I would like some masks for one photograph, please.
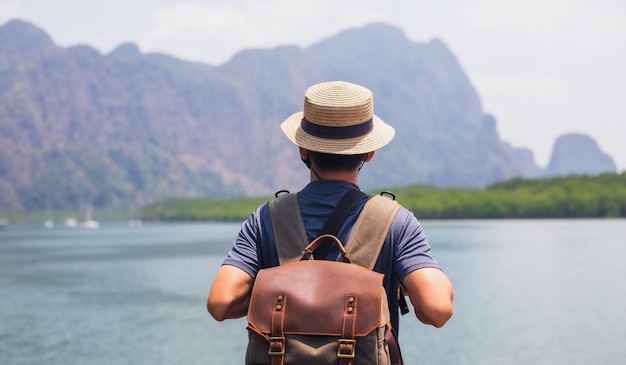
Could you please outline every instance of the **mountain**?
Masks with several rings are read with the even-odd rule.
[[[295,147],[280,132],[279,124],[288,116],[302,108],[304,90],[316,82],[340,79],[364,85],[374,92],[376,114],[396,128],[396,137],[361,172],[361,186],[367,189],[415,184],[479,187],[514,176],[534,177],[542,174],[529,150],[513,147],[499,138],[495,119],[483,111],[479,96],[453,54],[440,39],[421,44],[409,41],[400,29],[380,23],[347,30],[304,49],[294,46],[241,51],[223,65],[215,66],[185,61],[161,53],[143,54],[134,43],[123,44],[105,56],[89,46],[59,47],[41,28],[15,19],[0,27],[0,209],[35,209],[131,207],[170,197],[266,194],[285,188],[295,191],[306,183],[308,176]]]
[[[583,134],[573,133],[560,136],[555,142],[552,153],[551,159],[544,173],[547,176],[556,176],[570,174],[577,174],[596,175],[607,172],[616,172],[616,166],[612,158],[603,152],[592,138]]]

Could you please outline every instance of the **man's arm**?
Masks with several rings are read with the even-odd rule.
[[[439,268],[422,268],[409,273],[402,282],[405,292],[409,297],[414,308],[417,318],[422,322],[426,324],[432,325],[438,328],[443,326],[449,319],[452,315],[452,304],[454,295],[451,283],[446,275]]]
[[[223,321],[224,319],[239,318],[247,314],[251,291],[254,279],[246,272],[232,265],[222,265],[218,271],[212,285],[207,301],[207,308],[210,314],[218,321]]]

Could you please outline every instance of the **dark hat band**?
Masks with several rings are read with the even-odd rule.
[[[327,139],[346,139],[358,137],[365,135],[372,131],[374,126],[372,118],[362,123],[354,125],[337,127],[320,125],[311,122],[304,118],[302,118],[301,123],[302,128],[306,133],[315,137]]]

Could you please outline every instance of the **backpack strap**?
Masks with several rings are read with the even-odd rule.
[[[349,213],[354,206],[360,199],[365,198],[367,194],[358,189],[351,189],[340,199],[335,208],[327,218],[325,223],[320,233],[320,234],[330,234],[336,237],[340,229]],[[331,246],[332,242],[329,239],[320,245],[314,252],[314,259],[324,259]]]
[[[364,207],[356,223],[346,246],[347,255],[353,263],[367,268],[373,270],[391,225],[400,207],[399,203],[394,200],[385,197],[381,195],[375,195],[370,198]],[[389,324],[385,334],[385,338],[388,344],[392,365],[403,365],[403,359],[395,330]],[[399,295],[400,306],[404,315],[403,305],[406,308],[406,302],[403,293]]]
[[[351,262],[367,268],[372,271],[373,269],[392,223],[400,207],[400,205],[395,201],[379,195],[375,195],[370,198],[362,210],[346,245],[347,257],[350,257]]]
[[[381,195],[376,196],[372,196],[363,209],[346,246],[347,255],[352,262],[369,269],[373,270],[391,225],[400,207],[399,203],[394,200],[385,197]],[[398,295],[398,303],[402,315],[408,314],[409,309],[401,286]]]
[[[299,260],[302,256],[304,249],[308,244],[308,240],[298,204],[297,194],[292,193],[282,195],[269,202],[269,209],[272,227],[274,234],[275,245],[280,265]]]

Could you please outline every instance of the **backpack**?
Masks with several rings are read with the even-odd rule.
[[[381,196],[371,196],[360,214],[345,248],[336,236],[328,234],[321,235],[307,245],[308,241],[300,213],[296,194],[286,194],[271,201],[269,208],[280,266],[259,270],[253,286],[247,318],[248,322],[248,344],[245,363],[251,365],[263,364],[280,365],[285,364],[314,365],[333,364],[349,365],[374,364],[383,365],[402,364],[401,354],[391,324],[386,292],[383,286],[383,275],[372,270],[391,224],[399,208],[399,204],[392,200]],[[341,254],[339,261],[314,260],[313,253],[319,246],[328,241],[338,247]]]

